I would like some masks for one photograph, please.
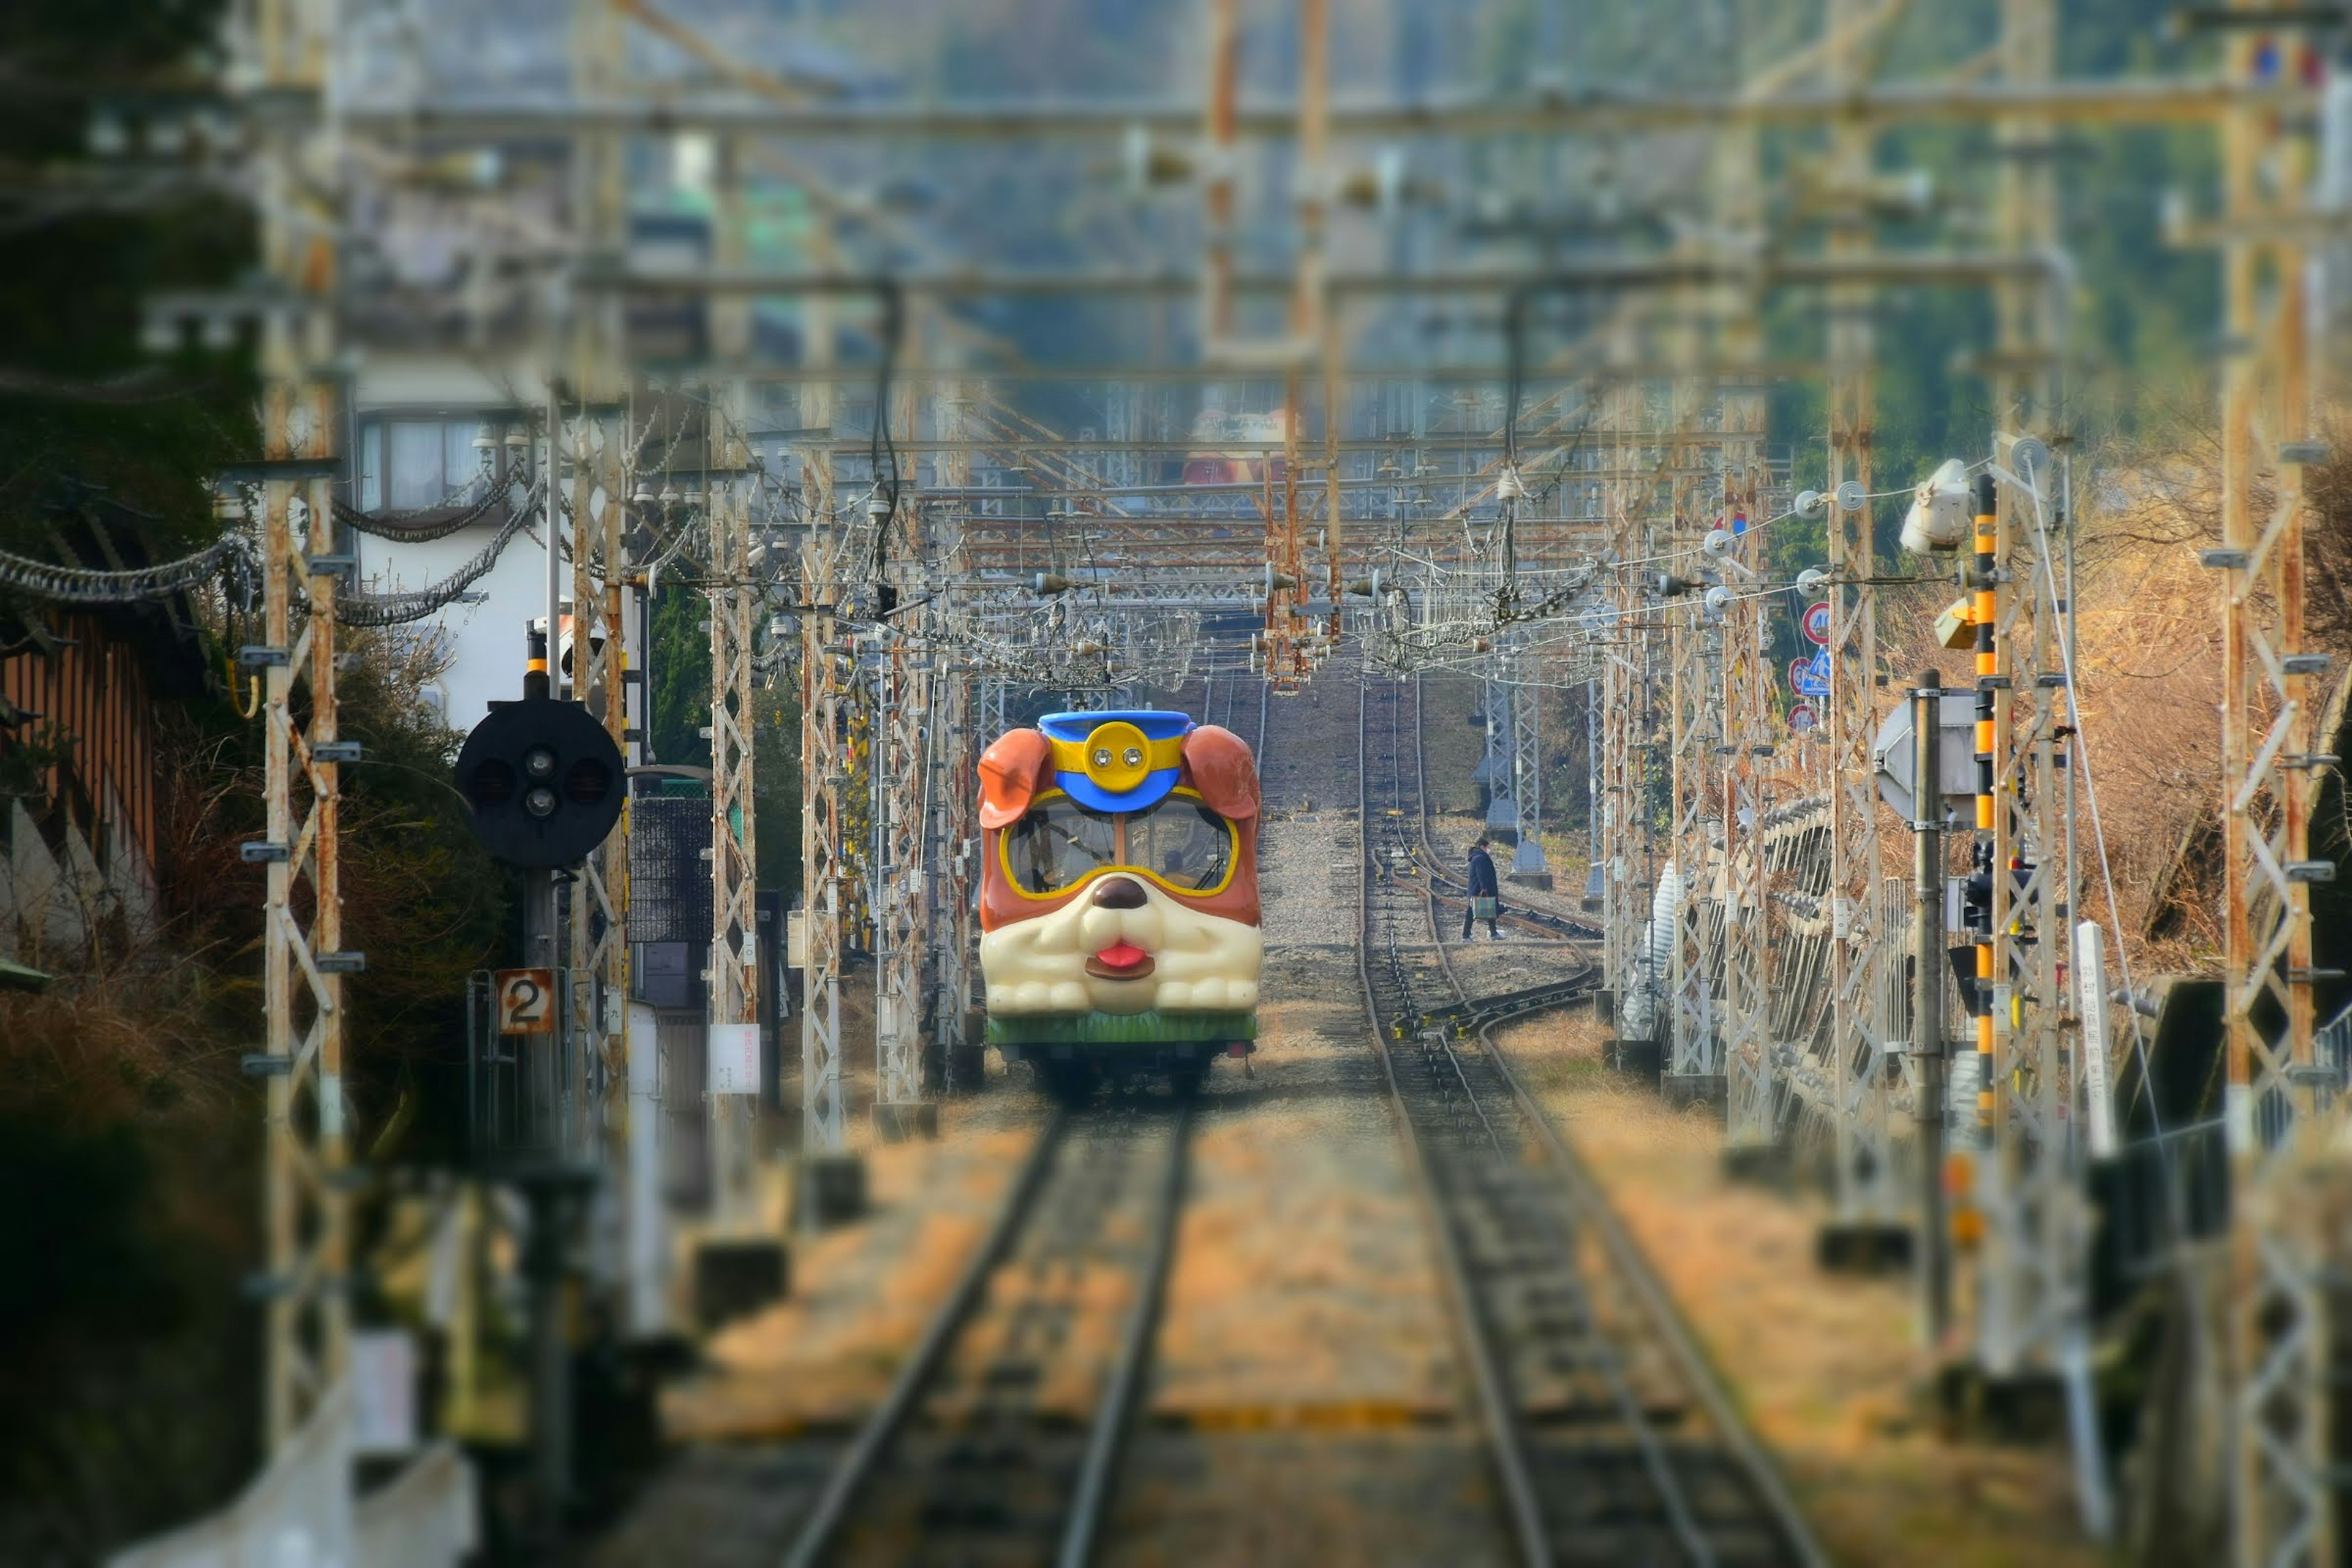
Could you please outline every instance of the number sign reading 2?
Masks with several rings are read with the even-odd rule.
[[[547,967],[497,971],[495,976],[498,1007],[498,1033],[529,1035],[552,1033],[555,1010],[554,972]]]

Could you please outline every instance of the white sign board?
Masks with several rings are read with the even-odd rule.
[[[760,1041],[758,1025],[709,1024],[707,1036],[708,1090],[711,1095],[755,1095],[760,1089]]]
[[[349,1333],[348,1354],[353,1397],[352,1447],[360,1456],[405,1455],[417,1447],[417,1358],[414,1340],[405,1329],[355,1329]]]
[[[2086,1123],[2090,1153],[2095,1159],[2110,1158],[2116,1153],[2116,1137],[2111,1091],[2103,928],[2095,921],[2080,921],[2075,931],[2074,970],[2082,1029],[2082,1073],[2087,1110]]]

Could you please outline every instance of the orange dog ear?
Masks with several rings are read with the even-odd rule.
[[[1260,807],[1259,782],[1254,758],[1247,745],[1231,731],[1217,726],[1199,726],[1183,739],[1182,756],[1187,780],[1211,807],[1230,819],[1244,820],[1256,816]]]
[[[980,760],[981,798],[980,819],[983,828],[998,829],[1022,817],[1041,787],[1050,765],[1051,746],[1046,735],[1034,728],[1010,731],[987,747]]]

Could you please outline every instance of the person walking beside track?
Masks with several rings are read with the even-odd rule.
[[[1471,941],[1475,921],[1483,919],[1486,923],[1491,940],[1500,940],[1496,921],[1499,909],[1499,892],[1497,874],[1488,849],[1489,838],[1483,834],[1472,846],[1468,858],[1468,890],[1462,940]]]

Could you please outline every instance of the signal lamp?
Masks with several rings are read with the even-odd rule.
[[[468,828],[496,859],[522,868],[547,868],[576,862],[601,845],[617,821],[625,800],[625,763],[616,742],[580,704],[542,696],[491,704],[489,714],[470,732],[457,762],[456,785],[469,805]]]

